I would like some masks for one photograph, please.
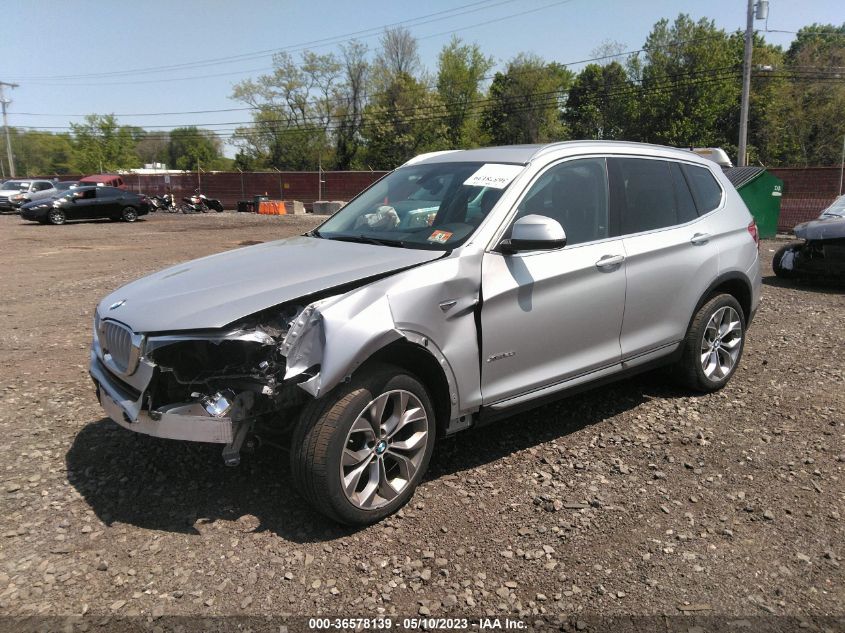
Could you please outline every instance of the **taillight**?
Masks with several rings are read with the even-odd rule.
[[[752,221],[748,224],[747,229],[754,241],[759,250],[759,234],[756,222],[753,218]]]

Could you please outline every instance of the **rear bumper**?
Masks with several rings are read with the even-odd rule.
[[[109,418],[119,425],[128,430],[156,437],[189,441],[229,444],[233,441],[233,423],[229,417],[210,417],[198,403],[181,403],[166,406],[152,412],[142,410],[141,406],[145,395],[143,391],[138,395],[119,383],[102,364],[92,348],[89,372],[95,384],[98,400]]]

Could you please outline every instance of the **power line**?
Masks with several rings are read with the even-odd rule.
[[[21,76],[16,79],[32,82],[43,80],[59,80],[93,78],[144,74],[208,66],[248,60],[270,56],[280,52],[301,50],[305,48],[326,45],[356,38],[367,34],[371,36],[380,34],[382,30],[402,26],[417,26],[466,14],[477,9],[479,5],[488,5],[488,8],[510,3],[517,0],[478,0],[471,3],[401,21],[339,35],[313,40],[298,44],[272,49],[267,49],[232,56],[212,58],[177,64],[95,73],[88,73],[72,75],[30,76]]]

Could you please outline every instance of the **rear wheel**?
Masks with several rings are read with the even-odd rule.
[[[127,206],[122,210],[121,215],[122,220],[129,223],[137,221],[138,215],[137,210],[131,206]]]
[[[63,210],[56,208],[54,208],[49,211],[47,218],[49,222],[54,225],[60,225],[66,223],[66,218],[65,214]]]
[[[428,467],[435,440],[435,420],[429,396],[424,386],[413,376],[396,367],[379,365],[364,369],[348,383],[343,384],[322,398],[311,402],[303,411],[292,441],[291,459],[292,475],[299,492],[320,512],[341,523],[359,525],[375,522],[394,512],[407,502]]]
[[[742,308],[732,295],[720,294],[711,298],[697,312],[687,333],[683,346],[683,354],[679,366],[679,375],[685,384],[696,391],[709,392],[718,390],[725,386],[738,366],[744,348],[745,328],[745,318]]]

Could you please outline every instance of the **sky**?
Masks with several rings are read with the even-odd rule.
[[[308,2],[261,0],[62,0],[3,0],[4,27],[0,41],[0,81],[20,84],[13,90],[7,89],[9,125],[63,131],[89,113],[115,113],[120,123],[160,130],[191,124],[227,132],[249,120],[249,111],[200,112],[238,108],[244,105],[230,98],[234,83],[271,71],[273,51],[286,50],[298,56],[304,48],[320,53],[338,52],[340,43],[355,38],[374,49],[385,26],[403,25],[418,38],[422,61],[428,69],[435,70],[438,51],[455,35],[467,42],[477,42],[495,61],[497,70],[519,52],[532,53],[578,70],[602,43],[619,42],[628,50],[640,49],[656,20],[673,19],[680,13],[710,18],[729,32],[745,28],[746,0],[466,0],[414,2],[403,0],[319,0]],[[769,42],[787,47],[793,35],[773,31],[795,31],[811,22],[845,24],[845,3],[840,0],[770,0],[768,20],[754,22]]]

